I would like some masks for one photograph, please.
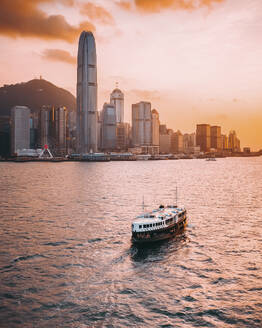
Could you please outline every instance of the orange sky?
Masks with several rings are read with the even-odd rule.
[[[179,129],[183,132],[193,132],[197,123],[221,124],[223,133],[227,133],[231,129],[235,129],[241,140],[241,146],[250,146],[254,149],[262,149],[262,0],[100,0],[94,1],[72,0],[1,0],[0,23],[0,65],[1,69],[0,84],[5,84],[29,80],[40,75],[57,85],[65,88],[75,94],[76,74],[76,59],[78,39],[81,29],[92,30],[96,36],[98,63],[98,80],[99,110],[106,101],[117,80],[125,95],[125,119],[130,122],[131,114],[131,104],[142,100],[151,101],[153,107],[159,111],[161,123],[167,123],[170,128]]]

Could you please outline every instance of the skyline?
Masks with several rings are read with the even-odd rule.
[[[44,78],[76,94],[76,59],[78,38],[81,30],[89,28],[94,32],[97,45],[98,67],[98,109],[101,110],[103,103],[108,101],[115,82],[119,82],[119,88],[125,93],[125,121],[131,121],[131,104],[140,101],[150,101],[160,114],[160,121],[175,130],[180,129],[185,133],[193,131],[197,123],[209,123],[223,126],[225,134],[232,129],[236,130],[244,146],[250,146],[255,150],[261,148],[262,140],[261,124],[262,120],[261,108],[262,104],[261,90],[262,80],[262,69],[261,64],[262,46],[259,42],[261,38],[261,25],[259,21],[262,4],[255,0],[250,1],[248,5],[241,0],[237,4],[232,1],[201,1],[197,2],[179,1],[164,1],[165,8],[161,8],[158,1],[145,1],[137,0],[129,7],[127,1],[98,1],[88,2],[68,0],[59,1],[51,0],[42,0],[22,2],[17,0],[17,12],[4,0],[0,28],[0,39],[4,50],[0,55],[0,64],[2,71],[0,85],[24,81],[40,75]],[[32,32],[29,15],[26,29],[17,24],[23,21],[22,6],[26,6],[29,13],[35,13],[40,27]],[[46,29],[46,21],[51,22],[52,28]],[[12,23],[15,16],[18,23]],[[51,16],[59,14],[63,16]]]

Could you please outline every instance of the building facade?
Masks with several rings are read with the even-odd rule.
[[[67,138],[68,134],[67,125],[67,118],[68,116],[66,108],[62,106],[58,108],[48,106],[44,106],[40,111],[38,120],[39,124],[38,134],[39,136],[38,143],[41,148],[44,148],[46,144],[51,151],[55,155],[63,156],[67,154],[67,144],[68,146]]]
[[[16,155],[19,150],[25,149],[29,149],[30,147],[30,110],[28,107],[24,106],[16,106],[11,109],[11,155]]]
[[[240,141],[237,137],[237,135],[235,131],[233,130],[229,132],[228,141],[228,149],[232,152],[240,152],[241,150],[240,145]]]
[[[182,153],[184,149],[183,136],[183,135],[178,129],[178,131],[172,134],[171,139],[171,152],[174,153]]]
[[[197,124],[196,133],[196,145],[199,146],[200,146],[200,150],[203,152],[209,152],[211,147],[211,136],[210,125],[208,124]]]
[[[128,123],[117,123],[116,128],[116,147],[118,151],[125,151],[128,149],[130,142],[130,124]]]
[[[221,141],[222,149],[224,150],[228,150],[228,136],[226,135],[221,135]]]
[[[160,126],[159,114],[156,109],[153,109],[151,114],[152,116],[152,145],[155,146],[159,146]]]
[[[110,103],[114,105],[116,110],[116,122],[119,123],[123,123],[124,121],[124,95],[122,91],[120,89],[116,88],[117,89],[114,89],[110,96]]]
[[[217,150],[217,151],[221,151],[222,149],[222,142],[221,131],[221,127],[219,126],[211,126],[210,130],[211,134],[211,148],[213,148]]]
[[[145,146],[151,146],[152,144],[152,124],[151,107],[151,103],[149,102],[143,102],[144,101],[132,105],[132,142],[134,147]]]
[[[80,36],[78,48],[77,67],[77,124],[76,128],[77,136],[77,152],[81,154],[89,153],[90,151],[97,152],[97,77],[97,69],[96,46],[94,37],[92,32],[83,31]]]
[[[112,150],[110,151],[115,150],[116,146],[116,110],[114,105],[112,104],[105,103],[103,107],[102,113],[101,116],[101,134],[102,150],[108,150],[106,151]]]

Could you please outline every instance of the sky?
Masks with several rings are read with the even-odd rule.
[[[131,104],[141,101],[149,101],[159,112],[161,124],[166,124],[170,128],[186,133],[194,132],[197,123],[208,123],[212,125],[221,125],[223,134],[227,134],[231,130],[235,130],[241,141],[241,147],[249,146],[254,150],[262,149],[262,0],[92,0],[1,0],[0,23],[0,85],[27,81],[39,76],[76,94],[76,62],[78,39],[82,30],[89,30],[93,32],[96,40],[98,73],[98,109],[102,108],[104,102],[108,102],[117,82],[125,97],[125,120],[131,122]]]

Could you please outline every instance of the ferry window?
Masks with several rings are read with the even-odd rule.
[[[152,224],[150,224],[150,227],[152,227]]]
[[[139,225],[140,230],[142,227],[142,225]]]
[[[146,225],[143,225],[143,228],[146,228]]]

